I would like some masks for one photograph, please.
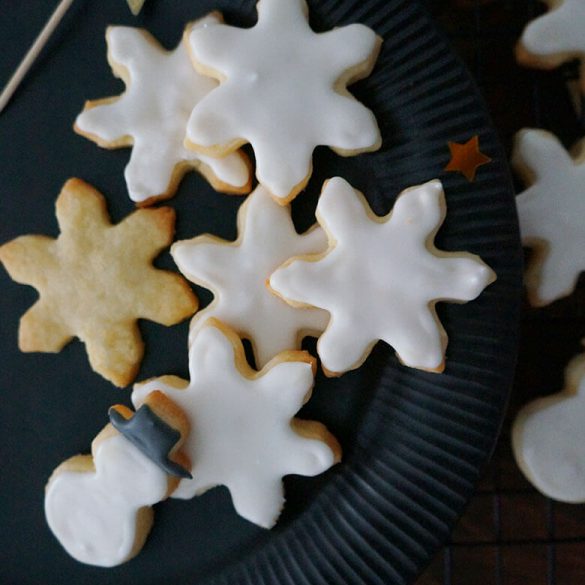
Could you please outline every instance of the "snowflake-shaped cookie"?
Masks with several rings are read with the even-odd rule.
[[[341,450],[336,440],[321,423],[292,418],[309,398],[314,380],[315,361],[307,352],[291,351],[281,354],[262,371],[256,372],[247,365],[242,344],[236,334],[212,318],[199,332],[191,345],[189,356],[190,382],[167,376],[136,385],[131,399],[137,408],[151,391],[159,389],[178,405],[191,421],[191,433],[183,447],[192,464],[193,479],[183,479],[172,497],[189,499],[219,485],[224,485],[229,489],[236,512],[250,521],[267,528],[275,524],[284,503],[282,477],[289,474],[312,476],[321,473],[340,460]]]
[[[175,261],[185,276],[193,282],[211,289],[215,295],[214,303],[193,318],[190,330],[190,339],[194,338],[203,323],[210,317],[215,317],[236,330],[238,334],[251,340],[258,367],[263,367],[273,357],[284,350],[299,349],[303,336],[309,334],[319,335],[325,328],[328,320],[327,312],[316,309],[295,309],[268,291],[265,284],[272,272],[291,256],[322,252],[327,248],[326,234],[317,226],[301,236],[296,232],[289,207],[276,204],[265,189],[259,185],[240,208],[238,215],[239,237],[234,243],[206,235],[175,243],[171,251]]]
[[[535,19],[524,30],[517,49],[518,60],[525,65],[546,68],[553,68],[575,58],[583,59],[585,55],[585,38],[583,34],[585,27],[585,2],[581,0],[542,0],[550,8],[549,12]],[[581,85],[585,89],[585,76],[582,75]]]
[[[548,132],[537,130],[524,130],[517,134],[512,163],[529,188],[516,198],[522,238],[524,243],[535,247],[536,254],[528,268],[525,279],[529,300],[533,306],[542,306],[568,295],[573,291],[581,271],[585,270],[585,229],[584,225],[585,211],[585,141],[581,141],[575,148],[575,158],[572,158],[555,136]]]
[[[317,219],[330,237],[330,250],[323,255],[290,260],[270,277],[270,287],[294,306],[313,306],[325,309],[332,315],[328,327],[318,341],[318,350],[325,373],[337,375],[360,366],[377,340],[384,340],[395,349],[400,360],[407,366],[433,371],[443,371],[447,337],[433,308],[437,301],[466,301],[474,299],[496,276],[478,257],[463,252],[450,253],[435,249],[432,239],[445,218],[445,204],[442,186],[439,180],[405,190],[398,198],[391,213],[385,217],[375,217],[363,196],[341,178],[334,178],[326,183],[317,208]]]
[[[319,34],[314,33],[308,24],[308,10],[305,0],[262,0],[257,4],[258,22],[252,29],[241,29],[225,25],[216,25],[192,30],[188,36],[192,58],[197,70],[220,80],[221,85],[196,105],[187,126],[186,145],[207,154],[221,155],[231,152],[247,142],[252,144],[256,156],[258,180],[276,199],[284,204],[293,199],[306,185],[312,172],[312,152],[317,145],[327,145],[340,155],[347,156],[378,149],[381,144],[380,133],[373,113],[353,98],[345,86],[370,75],[381,45],[381,39],[365,25],[355,24]]]
[[[217,190],[238,193],[248,192],[250,187],[250,173],[242,153],[233,153],[222,159],[199,155],[184,147],[185,130],[192,108],[218,84],[215,80],[199,74],[194,70],[184,45],[180,44],[174,51],[165,51],[152,36],[144,30],[127,27],[116,26],[107,28],[108,58],[114,74],[126,83],[126,92],[120,96],[87,102],[84,111],[78,116],[74,127],[77,132],[106,148],[133,147],[129,163],[126,168],[125,175],[130,198],[139,205],[146,205],[173,195],[185,172],[192,168],[198,169]],[[211,15],[194,23],[194,29],[218,22],[217,17]]]
[[[110,223],[103,196],[80,179],[71,179],[65,185],[56,203],[56,213],[61,232],[57,239],[34,235],[20,237],[0,247],[0,260],[15,281],[36,287],[41,297],[21,318],[19,332],[19,346],[22,351],[59,352],[75,335],[85,343],[90,363],[94,370],[118,386],[124,386],[131,382],[137,373],[144,349],[137,323],[139,317],[169,326],[177,323],[193,313],[197,307],[197,300],[187,284],[178,274],[153,268],[152,261],[173,239],[175,212],[169,207],[136,211],[116,226]]]

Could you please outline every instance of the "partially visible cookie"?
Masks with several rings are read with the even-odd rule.
[[[329,317],[325,311],[308,308],[294,308],[268,291],[264,284],[273,271],[291,256],[325,251],[328,239],[322,229],[315,225],[304,234],[298,234],[294,226],[289,206],[282,206],[275,203],[265,188],[259,185],[238,210],[238,239],[232,243],[213,236],[204,235],[174,243],[171,249],[172,256],[182,273],[190,280],[213,291],[215,298],[209,306],[195,315],[191,322],[189,337],[191,342],[209,317],[215,317],[232,328],[241,336],[251,340],[257,366],[261,368],[282,351],[300,349],[304,335],[319,335],[326,327]]]
[[[314,382],[315,360],[305,351],[290,351],[279,354],[259,373],[248,366],[240,338],[231,329],[211,318],[193,340],[189,353],[190,382],[171,376],[165,376],[135,385],[131,400],[137,408],[154,389],[162,391],[185,412],[191,422],[191,432],[184,449],[192,464],[193,479],[182,479],[173,497],[189,499],[219,485],[229,488],[235,510],[242,516],[266,529],[275,524],[284,504],[283,476],[290,474],[312,476],[322,473],[341,459],[341,448],[336,440],[321,423],[293,418],[310,396]]]
[[[19,330],[19,346],[22,351],[58,352],[75,336],[84,341],[91,366],[98,373],[118,386],[125,386],[133,380],[139,368],[144,348],[136,320],[145,318],[170,327],[194,313],[197,308],[197,300],[187,283],[179,274],[154,268],[152,260],[171,243],[174,232],[175,212],[169,207],[138,210],[116,225],[112,225],[108,216],[104,197],[92,187],[79,179],[70,179],[64,186],[56,202],[56,213],[61,233],[57,239],[36,235],[22,236],[0,247],[0,260],[14,281],[36,287],[41,297],[21,318]]]
[[[183,413],[161,392],[152,392],[145,400],[143,406],[135,413],[121,405],[112,408],[110,416],[118,421],[116,427],[109,423],[92,442],[92,455],[79,455],[69,459],[54,470],[45,488],[45,514],[50,529],[68,553],[80,562],[101,567],[113,567],[129,560],[140,551],[152,526],[153,514],[151,506],[167,498],[177,485],[179,477],[190,477],[188,459],[178,451],[189,432],[189,423]]]
[[[123,80],[127,90],[120,96],[87,102],[83,111],[77,118],[73,129],[105,148],[132,146],[131,160],[124,171],[130,199],[142,206],[173,196],[185,172],[196,168],[217,190],[232,193],[248,193],[251,185],[249,163],[240,151],[219,159],[202,155],[186,149],[183,145],[188,118],[194,106],[217,86],[217,81],[195,72],[183,43],[172,51],[165,51],[147,31],[130,27],[112,26],[107,29],[108,59],[115,75]],[[210,15],[191,24],[195,29],[219,22],[217,15]]]
[[[516,197],[522,242],[534,249],[534,255],[529,264],[525,276],[525,282],[530,303],[534,306],[543,306],[572,293],[580,275],[585,268],[585,140],[579,141],[570,155],[557,138],[549,132],[533,129],[520,131],[516,136],[511,163],[528,188]]]
[[[381,135],[373,113],[359,102],[348,92],[347,86],[370,75],[381,47],[382,39],[366,26],[355,24],[316,34],[308,23],[308,8],[305,0],[262,0],[257,4],[258,22],[253,28],[245,29],[220,24],[194,28],[187,32],[186,37],[195,67],[200,73],[211,76],[220,81],[220,87],[212,91],[195,106],[187,126],[186,145],[198,152],[215,156],[224,156],[248,142],[252,145],[256,159],[258,181],[282,204],[288,203],[305,187],[312,173],[312,152],[317,145],[326,145],[344,157],[379,149],[381,145]]]
[[[521,64],[538,68],[550,69],[576,58],[583,60],[585,56],[585,38],[583,34],[585,27],[585,2],[581,0],[542,0],[549,8],[548,12],[529,23],[523,32],[516,50],[517,59]],[[581,80],[581,88],[585,93],[585,77],[582,73]]]
[[[529,481],[543,494],[553,499],[568,503],[585,503],[585,355],[580,355],[573,360],[566,369],[564,390],[560,393],[535,400],[524,407],[516,417],[512,430],[512,446],[517,463]]]
[[[127,0],[130,9],[134,15],[138,15],[142,8],[145,2],[145,0]]]
[[[435,248],[434,237],[443,222],[446,212],[445,198],[441,182],[437,180],[405,190],[399,196],[390,214],[380,218],[372,212],[364,196],[341,178],[333,178],[325,183],[317,208],[317,220],[329,236],[329,250],[319,255],[310,255],[290,259],[270,277],[269,284],[272,290],[292,305],[298,307],[312,306],[327,310],[331,317],[326,330],[319,339],[317,348],[325,374],[334,376],[359,367],[363,363],[378,340],[383,340],[393,347],[402,363],[411,367],[438,372],[444,370],[447,335],[436,314],[435,304],[442,301],[464,302],[475,299],[495,278],[494,272],[476,256],[465,252],[448,252]]]

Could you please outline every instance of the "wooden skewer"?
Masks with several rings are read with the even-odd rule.
[[[0,95],[0,114],[7,104],[38,56],[56,28],[70,7],[74,0],[62,0],[59,4],[36,39],[7,84]]]

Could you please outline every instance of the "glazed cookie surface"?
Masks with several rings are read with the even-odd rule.
[[[190,383],[170,375],[134,385],[132,400],[137,408],[153,389],[161,390],[187,414],[192,428],[184,450],[192,463],[193,479],[183,479],[172,497],[189,499],[219,485],[224,485],[229,489],[235,510],[247,520],[266,528],[274,526],[284,504],[283,476],[290,474],[313,476],[325,471],[340,459],[341,451],[338,443],[321,423],[294,418],[295,414],[309,398],[314,381],[315,360],[307,352],[291,351],[280,354],[258,373],[247,365],[242,344],[236,334],[216,320],[212,319],[196,334],[189,352]]]
[[[167,467],[161,466],[157,459],[162,446],[162,456],[167,458],[169,447],[176,458],[181,454],[175,453],[189,432],[187,418],[161,393],[153,392],[145,401],[140,413],[135,414],[120,404],[112,409],[122,419],[133,425],[131,432],[138,438],[141,448],[109,424],[98,434],[92,443],[92,454],[76,456],[64,462],[53,472],[45,490],[45,514],[50,529],[68,553],[79,562],[102,567],[113,567],[129,560],[140,551],[151,528],[153,517],[151,506],[165,499],[177,484],[177,478],[171,477]],[[152,454],[157,454],[153,461]]]
[[[529,301],[534,306],[543,306],[572,293],[580,274],[585,268],[585,223],[585,196],[582,188],[585,183],[585,141],[577,143],[572,157],[553,134],[540,130],[523,130],[517,134],[511,163],[528,188],[517,196],[516,200],[523,244],[534,247],[535,253],[528,267],[525,278]]]
[[[467,301],[475,299],[495,278],[494,273],[476,256],[463,252],[452,253],[435,249],[433,239],[444,219],[446,211],[442,184],[437,180],[405,190],[399,196],[391,213],[384,217],[375,216],[364,197],[343,179],[335,178],[325,183],[317,208],[317,219],[329,236],[329,250],[323,254],[290,259],[271,276],[269,283],[271,289],[294,306],[315,306],[326,310],[332,315],[327,328],[319,339],[317,348],[326,375],[337,375],[356,368],[363,363],[378,340],[383,340],[393,347],[402,363],[410,367],[439,372],[443,370],[447,336],[434,310],[437,301]]]
[[[75,336],[84,342],[91,366],[98,373],[116,385],[124,386],[130,383],[137,373],[144,351],[144,345],[136,321],[141,318],[169,326],[181,321],[197,310],[197,300],[185,280],[178,274],[154,268],[152,261],[173,240],[175,213],[168,207],[138,210],[114,226],[110,221],[103,196],[92,187],[78,179],[70,179],[64,186],[56,202],[56,214],[61,233],[57,239],[36,235],[21,236],[0,247],[0,260],[14,281],[30,285],[38,290],[40,298],[21,318],[19,329],[19,348],[25,352],[58,352]]]
[[[377,149],[381,146],[381,136],[373,113],[353,98],[345,86],[371,74],[382,41],[371,29],[357,23],[317,35],[308,24],[308,8],[305,0],[261,0],[257,5],[258,23],[250,29],[241,29],[221,24],[193,29],[187,37],[194,64],[198,71],[219,80],[221,85],[196,105],[187,124],[186,145],[206,154],[223,155],[249,142],[252,146],[257,160],[257,180],[283,205],[292,199],[304,188],[312,172],[312,152],[317,145],[328,145],[343,157]]]
[[[585,26],[585,3],[581,0],[542,0],[549,8],[548,12],[532,21],[524,30],[517,48],[517,57],[520,63],[530,66],[542,68],[553,68],[575,58],[583,59],[585,55],[585,39],[583,33]],[[582,74],[581,87],[585,89],[585,79]]]
[[[216,81],[194,71],[183,42],[172,51],[165,51],[150,34],[143,30],[129,27],[114,26],[107,29],[108,59],[115,75],[123,79],[127,90],[120,96],[87,102],[83,112],[77,117],[74,128],[80,134],[107,148],[132,146],[130,161],[125,170],[125,177],[130,198],[140,206],[173,196],[185,172],[196,168],[219,191],[245,193],[250,190],[250,171],[242,153],[233,153],[223,158],[213,158],[186,149],[183,145],[188,118],[194,106],[218,85]],[[213,14],[192,23],[194,30],[219,21]]]
[[[233,243],[211,236],[205,235],[173,244],[171,253],[178,267],[188,279],[213,291],[215,298],[210,306],[196,314],[191,322],[189,338],[191,342],[207,319],[213,316],[233,328],[240,335],[251,340],[258,367],[263,367],[277,354],[286,350],[300,349],[302,338],[308,334],[318,335],[325,329],[328,319],[327,312],[318,309],[294,308],[268,291],[265,284],[271,273],[291,256],[325,251],[328,239],[322,229],[316,226],[301,236],[296,232],[289,207],[278,205],[260,185],[240,207],[238,214],[238,239]]]
[[[574,359],[567,368],[565,378],[565,389],[560,393],[535,400],[524,407],[516,417],[512,430],[512,442],[514,454],[520,468],[531,483],[543,494],[553,499],[568,503],[585,503],[585,354]]]

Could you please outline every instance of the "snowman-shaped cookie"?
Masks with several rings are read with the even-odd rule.
[[[68,553],[78,561],[95,566],[112,567],[127,561],[140,551],[152,526],[153,518],[152,505],[165,499],[177,486],[179,477],[191,477],[184,465],[186,459],[176,452],[188,433],[188,422],[180,410],[161,392],[153,392],[142,407],[135,413],[120,404],[110,409],[110,422],[96,437],[92,443],[92,455],[80,455],[70,458],[55,469],[46,487],[45,498],[45,513],[49,527]]]
[[[515,457],[523,473],[538,490],[550,498],[567,503],[585,503],[585,353],[574,359],[566,369],[565,382],[565,389],[557,394],[538,399],[525,406],[518,415],[513,425],[512,442]]]

